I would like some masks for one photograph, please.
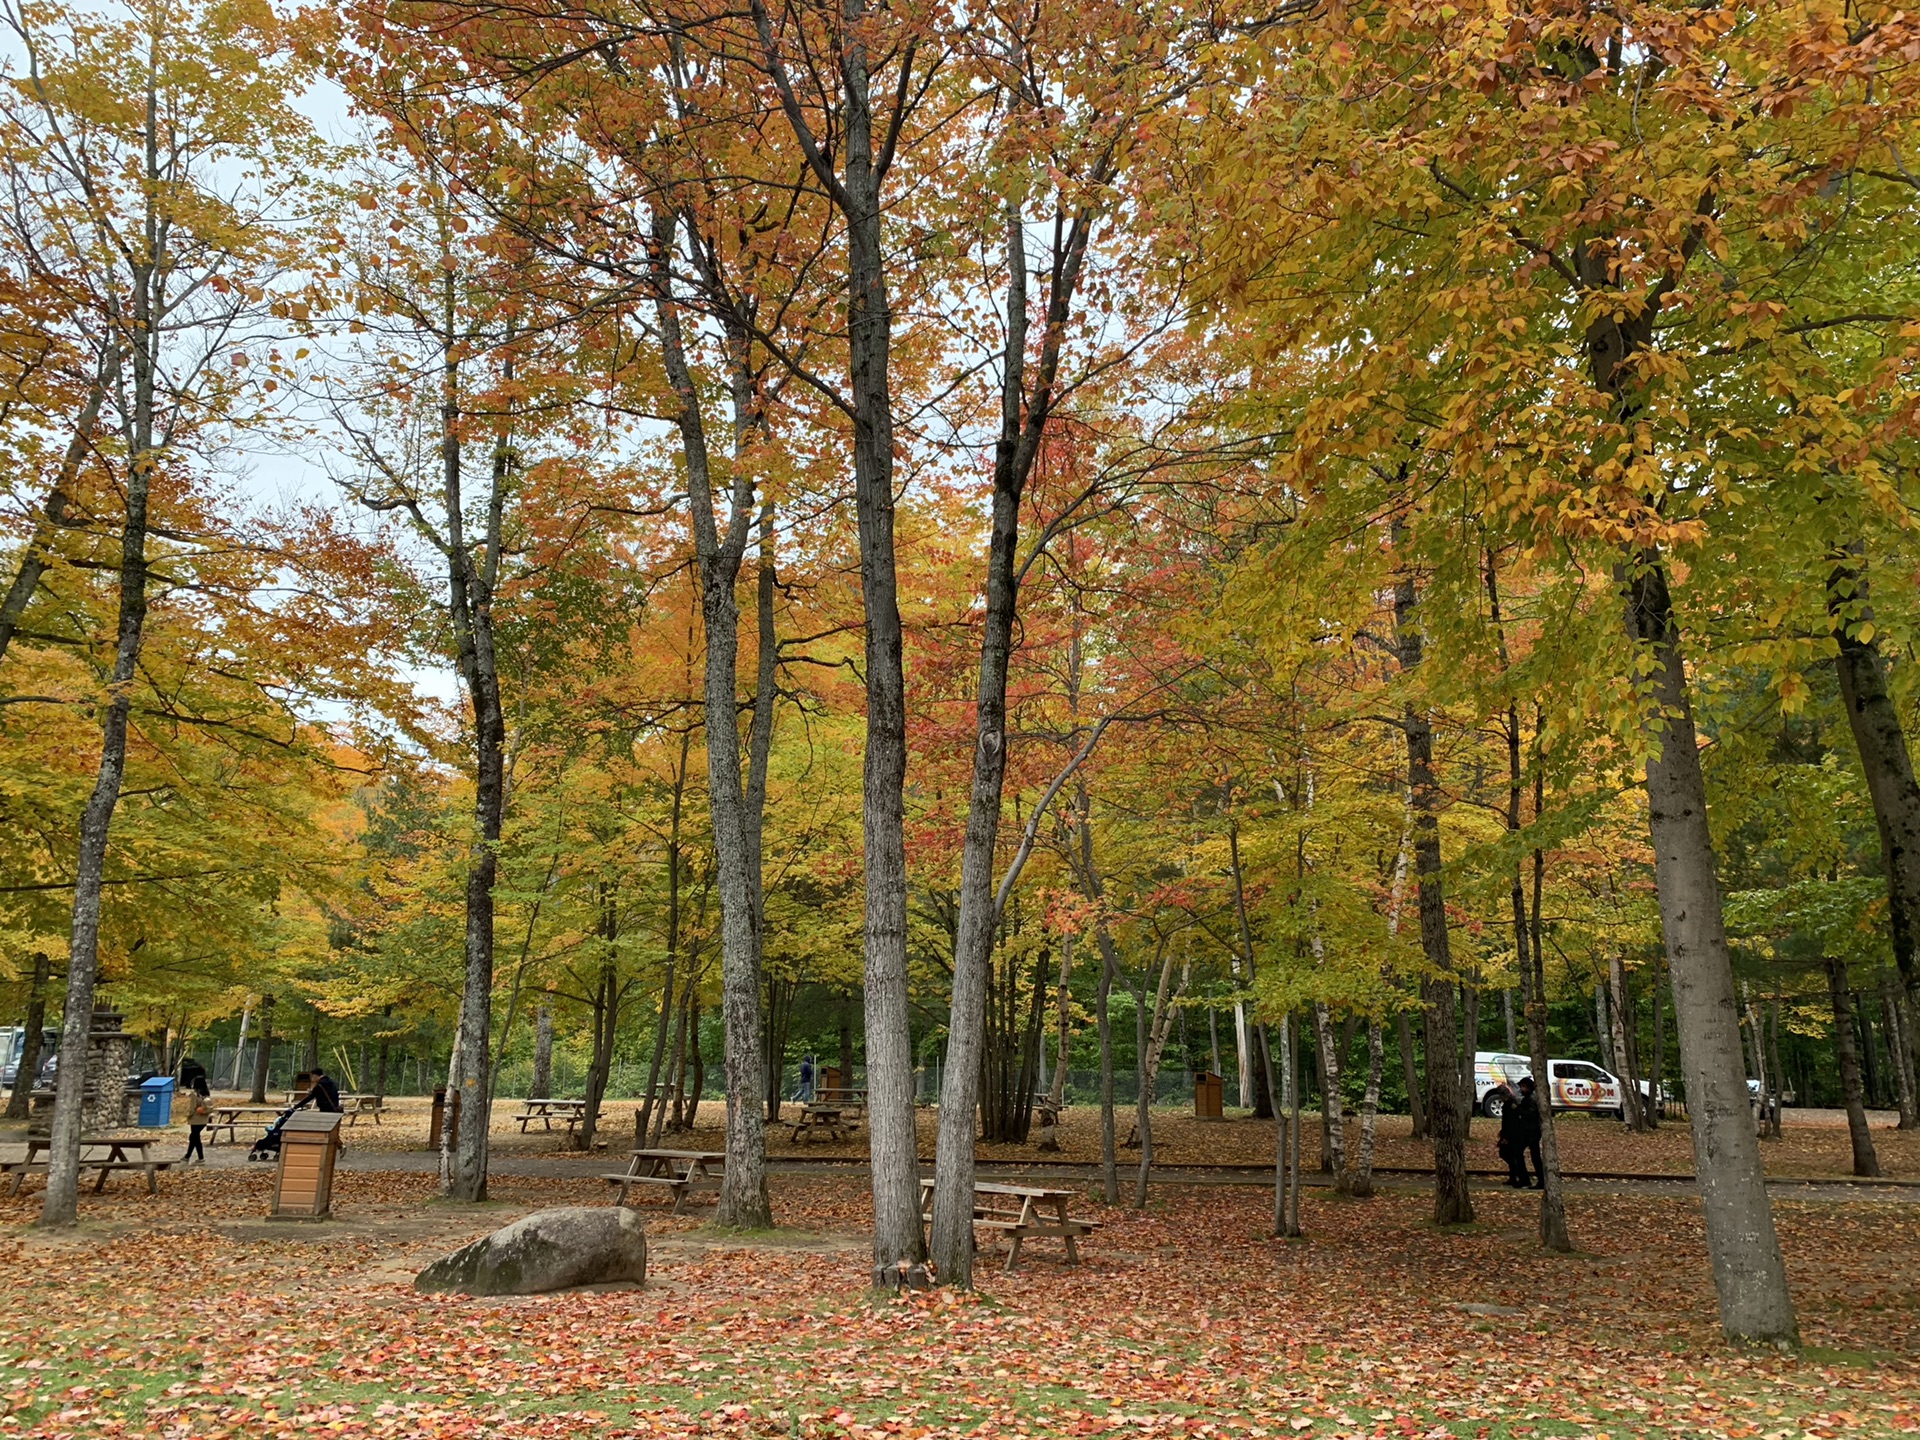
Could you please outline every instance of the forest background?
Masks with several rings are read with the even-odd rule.
[[[324,1061],[363,1089],[647,1095],[648,1125],[680,1123],[686,1096],[730,1094],[729,1182],[808,1051],[874,1088],[876,1279],[914,1258],[883,1175],[915,1093],[1012,1140],[1077,1071],[1110,1102],[1211,1068],[1259,1115],[1317,1103],[1340,1170],[1364,1169],[1375,1111],[1406,1108],[1456,1152],[1475,1048],[1593,1059],[1638,1085],[1709,1111],[1699,1062],[1811,1104],[1889,1105],[1913,1125],[1920,798],[1904,741],[1914,716],[1915,23],[1889,7],[1437,4],[808,6],[382,4],[298,11],[251,0],[4,4],[0,323],[8,593],[0,607],[0,966],[30,1039],[110,1003],[168,1070],[196,1051],[240,1089]],[[446,1183],[484,1195],[485,1128],[469,1126]],[[263,456],[327,477],[293,494],[258,483]]]

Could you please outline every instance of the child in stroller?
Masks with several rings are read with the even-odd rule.
[[[323,1068],[314,1072],[309,1090],[279,1115],[273,1125],[251,1146],[248,1157],[250,1161],[277,1159],[282,1146],[282,1133],[287,1122],[294,1113],[310,1104],[325,1112],[339,1112],[341,1108],[338,1089]]]
[[[289,1118],[310,1101],[310,1096],[301,1099],[281,1112],[273,1124],[250,1148],[248,1156],[249,1161],[263,1161],[277,1158],[282,1147],[282,1133]]]

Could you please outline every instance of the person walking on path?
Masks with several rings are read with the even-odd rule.
[[[1510,1110],[1516,1122],[1515,1139],[1517,1173],[1520,1186],[1527,1186],[1526,1161],[1530,1156],[1532,1167],[1531,1189],[1545,1189],[1541,1142],[1543,1123],[1535,1083],[1530,1075],[1519,1081],[1520,1097]]]
[[[187,1104],[186,1120],[189,1130],[187,1150],[182,1162],[183,1166],[193,1163],[196,1157],[203,1168],[206,1163],[203,1133],[211,1118],[210,1096],[205,1076],[203,1072],[191,1082],[186,1092]]]
[[[815,1058],[810,1052],[803,1057],[799,1069],[799,1083],[796,1100],[803,1104],[812,1102],[815,1095]]]

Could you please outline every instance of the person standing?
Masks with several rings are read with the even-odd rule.
[[[1521,1127],[1519,1098],[1510,1087],[1502,1083],[1495,1090],[1501,1101],[1500,1121],[1496,1149],[1508,1170],[1507,1186],[1511,1188],[1525,1188],[1528,1184],[1523,1145],[1519,1135]]]
[[[799,1084],[796,1100],[803,1104],[812,1102],[815,1095],[815,1057],[809,1052],[802,1059],[799,1069]]]
[[[187,1106],[186,1120],[189,1130],[187,1150],[182,1162],[183,1166],[192,1164],[197,1157],[199,1164],[205,1166],[204,1130],[211,1120],[210,1096],[206,1078],[203,1071],[193,1079],[186,1090]]]
[[[1534,1079],[1528,1075],[1519,1081],[1520,1096],[1512,1111],[1516,1120],[1515,1144],[1520,1185],[1526,1186],[1526,1160],[1530,1156],[1533,1176],[1530,1188],[1545,1189],[1541,1143],[1543,1122]]]

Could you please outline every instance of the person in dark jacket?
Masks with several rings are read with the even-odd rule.
[[[1519,1098],[1509,1112],[1515,1120],[1514,1143],[1515,1158],[1510,1161],[1510,1171],[1518,1177],[1516,1184],[1522,1187],[1528,1186],[1526,1162],[1530,1156],[1533,1175],[1530,1188],[1544,1189],[1544,1168],[1541,1149],[1543,1123],[1534,1080],[1529,1075],[1519,1081]]]
[[[313,1074],[308,1092],[299,1103],[303,1105],[310,1103],[319,1111],[326,1113],[341,1113],[342,1107],[337,1084],[323,1068],[319,1068]]]
[[[1520,1137],[1519,1098],[1509,1085],[1500,1084],[1495,1091],[1501,1102],[1500,1122],[1496,1147],[1498,1155],[1505,1161],[1509,1172],[1506,1184],[1512,1188],[1525,1188],[1528,1182],[1525,1164],[1523,1143]]]

